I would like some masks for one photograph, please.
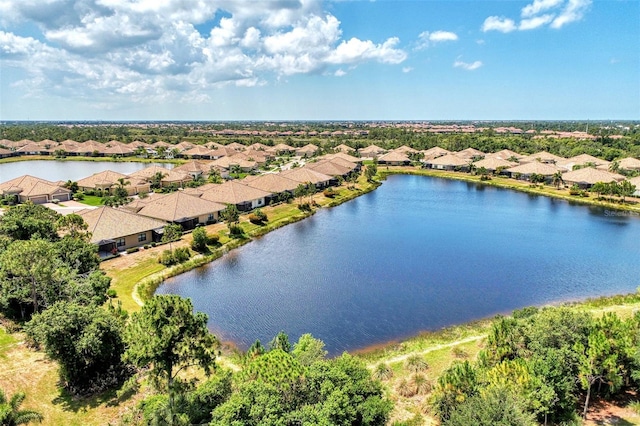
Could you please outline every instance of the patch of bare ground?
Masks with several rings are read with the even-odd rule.
[[[632,391],[628,391],[621,394],[612,400],[604,400],[600,398],[595,398],[591,404],[588,411],[587,418],[584,422],[584,426],[608,425],[625,426],[640,425],[640,415],[630,408],[629,404],[638,401],[638,394]]]

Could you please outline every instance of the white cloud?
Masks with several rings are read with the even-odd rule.
[[[567,5],[563,11],[554,19],[550,26],[555,29],[558,29],[567,24],[581,20],[592,2],[591,0],[569,0]]]
[[[341,77],[347,74],[344,70],[340,69],[336,70],[338,71],[335,71],[334,75],[337,77]]]
[[[417,43],[415,49],[418,50],[426,49],[428,47],[432,44],[448,41],[457,41],[458,37],[456,33],[445,31],[440,30],[432,32],[426,31],[419,34]]]
[[[491,16],[486,18],[482,26],[482,31],[496,31],[507,33],[517,30],[525,31],[540,28],[547,26],[554,29],[559,29],[567,24],[582,20],[593,0],[535,0],[521,9],[521,21],[517,24],[513,19],[505,17]]]
[[[409,73],[413,71],[415,69],[412,67],[403,67],[402,70],[403,73]]]
[[[515,22],[511,19],[495,16],[491,16],[486,18],[482,26],[482,32],[493,31],[497,31],[505,33],[509,33],[517,29]]]
[[[227,0],[0,0],[0,23],[11,29],[13,24],[31,23],[42,32],[37,38],[20,36],[19,32],[0,31],[0,49],[4,64],[24,69],[25,77],[18,83],[27,95],[35,96],[45,90],[52,94],[61,93],[84,99],[95,99],[95,104],[134,102],[151,103],[166,99],[204,101],[216,97],[205,92],[227,85],[247,87],[263,85],[287,75],[310,73],[341,76],[345,65],[351,69],[372,61],[392,65],[403,63],[408,55],[394,36],[382,42],[354,37],[343,39],[340,20],[322,8],[321,0],[291,0],[256,2]],[[202,28],[211,28],[208,34],[202,33]]]
[[[475,70],[481,67],[484,64],[480,61],[475,61],[471,63],[467,63],[460,60],[456,60],[453,64],[453,67],[457,68],[461,68],[466,70],[471,71]]]
[[[524,7],[521,12],[521,16],[525,18],[535,16],[542,12],[545,12],[558,6],[562,4],[564,0],[534,0],[534,2]]]
[[[523,19],[520,23],[518,29],[521,30],[528,30],[535,29],[541,26],[543,26],[549,23],[553,20],[553,15],[543,15],[527,19]]]

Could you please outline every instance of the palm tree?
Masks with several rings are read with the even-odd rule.
[[[613,173],[618,173],[620,166],[619,161],[615,160],[617,161],[613,161],[609,166],[609,171]]]
[[[162,185],[161,181],[166,175],[161,172],[157,172],[152,176],[151,181],[151,188],[156,189],[161,187]]]
[[[562,175],[563,174],[559,171],[556,171],[552,177],[552,184],[558,189],[559,189],[561,184],[564,185],[564,181]]]
[[[40,423],[43,419],[42,414],[33,410],[20,410],[19,408],[26,396],[24,392],[15,393],[9,400],[4,392],[0,388],[0,424],[4,426],[14,426],[26,424],[36,421]]]

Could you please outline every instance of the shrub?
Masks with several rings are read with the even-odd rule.
[[[173,252],[170,250],[164,250],[158,259],[158,262],[166,266],[169,266],[175,264],[176,262]]]
[[[214,234],[212,235],[208,235],[208,244],[213,245],[214,245],[219,243],[220,235],[218,234]]]
[[[83,192],[79,191],[80,192],[76,192],[73,196],[74,199],[79,201],[84,200],[85,196],[85,194]]]
[[[173,255],[177,263],[181,263],[184,262],[190,258],[191,254],[189,248],[185,247],[175,248]]]
[[[268,221],[267,215],[260,209],[256,209],[250,216],[249,214],[249,219],[252,223],[257,224],[262,224],[267,221]]]
[[[334,188],[329,187],[323,191],[323,195],[328,198],[333,198],[336,196],[336,192],[332,189]]]
[[[107,297],[112,299],[117,297],[117,291],[115,289],[111,288],[109,289],[108,289],[106,293]]]
[[[406,359],[405,367],[412,373],[416,373],[424,371],[428,369],[428,364],[422,356],[418,355],[413,355]]]
[[[139,247],[133,247],[126,250],[127,255],[128,254],[134,253],[139,251]]]
[[[302,203],[298,204],[298,209],[302,211],[308,211],[308,212],[312,211],[312,208],[310,204],[308,203]]]
[[[193,241],[192,239],[191,248],[198,252],[203,252],[207,250],[207,243],[209,239],[205,227],[199,227],[194,229],[192,235]]]
[[[229,228],[230,236],[235,237],[243,237],[244,235],[244,231],[242,227],[238,225],[230,225]]]
[[[393,377],[393,371],[387,364],[383,363],[380,363],[376,365],[372,374],[375,379],[380,380],[387,380]]]
[[[152,247],[156,247],[157,243],[155,242],[151,242],[150,245]]]

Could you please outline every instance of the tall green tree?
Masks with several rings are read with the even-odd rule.
[[[94,305],[83,306],[73,302],[61,301],[41,313],[35,315],[25,327],[25,331],[34,341],[43,346],[48,356],[59,363],[61,377],[68,389],[74,393],[83,394],[101,390],[123,380],[126,374],[121,359],[125,349],[123,337],[124,318],[116,312],[100,308]]]
[[[314,338],[312,335],[307,333],[300,336],[297,343],[295,343],[291,352],[294,358],[304,366],[308,366],[318,361],[324,360],[328,352],[324,348],[325,344],[322,340]]]
[[[56,223],[60,215],[54,211],[44,206],[29,202],[11,207],[0,217],[0,234],[6,235],[15,240],[28,240],[34,238],[40,238],[50,241],[54,241],[59,238],[56,227]]]
[[[10,244],[0,255],[0,302],[5,310],[13,307],[19,309],[21,318],[25,318],[29,310],[27,306],[31,305],[30,313],[35,313],[61,299],[64,292],[63,288],[71,277],[71,272],[67,266],[63,264],[57,256],[55,243],[40,239],[36,240],[17,240]]]
[[[42,414],[33,410],[21,410],[20,407],[26,398],[26,394],[22,392],[17,393],[8,398],[4,391],[0,388],[0,425],[5,426],[14,426],[27,424],[33,422],[41,422],[44,418]]]
[[[157,295],[148,301],[139,312],[134,313],[126,329],[125,338],[128,347],[124,355],[125,360],[140,368],[149,367],[149,373],[158,387],[163,383],[169,395],[169,406],[173,413],[174,403],[174,382],[179,372],[191,366],[200,366],[208,375],[214,367],[216,339],[207,329],[207,315],[202,313],[193,313],[192,301],[173,295]]]

